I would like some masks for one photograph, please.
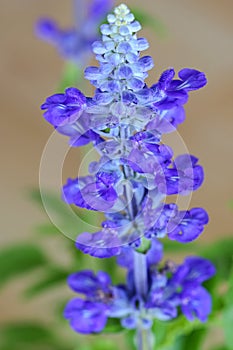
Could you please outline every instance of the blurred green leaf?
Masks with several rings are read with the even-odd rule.
[[[56,304],[54,309],[55,313],[55,317],[64,324],[67,324],[67,320],[64,318],[63,313],[64,315],[64,310],[66,305],[70,300],[70,298],[66,298],[66,299],[56,302]]]
[[[64,92],[65,89],[69,87],[73,87],[77,86],[79,81],[83,78],[83,74],[82,70],[78,67],[78,65],[71,62],[66,62],[65,65],[64,71],[62,75],[61,82],[60,81],[58,92]]]
[[[106,338],[101,337],[100,339],[93,343],[91,350],[119,350],[119,348],[118,344],[114,343],[111,339],[104,337]]]
[[[66,236],[74,240],[75,240],[78,234],[85,231],[92,232],[96,232],[96,224],[98,216],[98,213],[78,208],[73,206],[71,207],[66,203],[57,195],[48,190],[46,193],[43,193],[43,203],[42,201],[41,194],[39,190],[36,189],[29,192],[32,199],[38,203],[43,207],[44,202],[46,211],[52,215],[54,220],[56,220],[56,224],[58,227],[59,231],[65,233]]]
[[[143,26],[147,26],[152,28],[156,33],[158,35],[163,37],[164,36],[167,34],[167,30],[165,26],[161,20],[155,17],[155,15],[151,15],[150,13],[144,11],[140,8],[134,8],[133,6],[132,11],[137,21],[138,20],[141,24]]]
[[[32,321],[33,322],[18,323],[10,324],[3,326],[0,332],[2,339],[4,339],[10,342],[18,343],[22,343],[23,342],[27,343],[36,342],[34,343],[41,342],[49,341],[54,338],[53,337],[53,336],[49,329],[44,326],[41,325]]]
[[[165,253],[170,253],[170,252],[179,254],[182,252],[196,251],[198,248],[198,244],[197,246],[196,242],[192,242],[187,244],[183,244],[179,242],[173,241],[171,241],[171,240],[167,238],[163,240],[164,249]]]
[[[197,321],[190,322],[183,316],[179,316],[178,318],[172,321],[164,322],[155,320],[153,327],[153,331],[155,335],[156,339],[156,342],[154,350],[170,350],[171,346],[173,346],[176,341],[177,341],[178,337],[182,335],[183,336],[192,332],[202,327],[200,322],[196,320]]]
[[[170,350],[186,350],[190,348],[190,344],[192,344],[192,350],[198,350],[202,349],[202,344],[204,340],[207,333],[207,330],[204,326],[203,328],[197,329],[184,336],[182,335],[176,339],[174,345],[172,345]]]
[[[229,281],[229,285],[228,291],[225,298],[225,306],[223,312],[223,328],[227,347],[231,350],[233,349],[233,334],[232,330],[233,320],[233,269],[231,269],[231,272]]]
[[[223,239],[208,245],[202,249],[201,248],[198,252],[199,255],[204,257],[212,261],[215,266],[217,270],[217,277],[223,279],[221,280],[225,280],[228,279],[231,269],[233,261],[233,238],[225,238]]]
[[[71,272],[57,267],[52,267],[54,268],[47,268],[44,277],[40,278],[38,282],[30,287],[25,291],[25,296],[28,297],[33,297],[48,290],[48,289],[53,288],[60,284],[66,284],[67,277],[69,274]]]
[[[120,319],[116,318],[109,318],[107,322],[106,326],[103,332],[102,332],[103,334],[108,333],[118,333],[124,330],[124,329],[121,324]]]
[[[41,224],[36,227],[36,232],[40,234],[49,235],[53,235],[57,234],[56,235],[60,233],[60,232],[56,226],[51,223],[47,223],[45,224]]]
[[[31,244],[26,244],[28,243],[22,244],[22,243],[17,245],[11,246],[4,248],[0,251],[0,288],[6,283],[13,278],[37,268],[41,267],[47,263],[47,260],[44,255],[40,248]]]

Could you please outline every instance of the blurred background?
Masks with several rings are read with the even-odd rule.
[[[187,121],[178,128],[191,154],[197,155],[205,169],[206,179],[201,189],[193,195],[191,205],[204,207],[210,215],[210,222],[200,240],[203,244],[232,234],[233,216],[229,204],[233,197],[233,164],[232,159],[233,141],[233,101],[232,97],[233,85],[233,3],[229,0],[191,0],[161,1],[143,0],[126,0],[126,5],[143,9],[160,20],[166,29],[165,33],[158,35],[148,27],[141,32],[151,42],[148,52],[154,59],[155,67],[150,73],[149,84],[155,83],[163,69],[173,66],[177,71],[184,67],[192,67],[205,72],[210,83],[198,93],[193,92],[186,107]],[[0,23],[1,53],[0,57],[2,134],[1,140],[2,166],[1,245],[3,246],[22,241],[31,240],[35,226],[46,219],[45,214],[29,199],[28,192],[31,188],[38,188],[39,165],[43,149],[53,130],[43,119],[40,107],[45,98],[56,91],[64,64],[54,48],[36,38],[34,34],[34,25],[40,16],[53,17],[64,27],[69,27],[72,21],[71,1],[51,0],[0,0]],[[26,301],[20,296],[28,277],[11,281],[1,292],[0,305],[0,324],[8,321],[35,318],[49,320],[51,303],[59,297],[68,295],[68,289],[65,285],[35,299]],[[48,240],[45,248],[56,259],[66,262],[64,251],[64,241]],[[64,172],[70,176],[75,176],[79,155],[77,150],[66,162]],[[30,279],[36,278],[33,274]]]

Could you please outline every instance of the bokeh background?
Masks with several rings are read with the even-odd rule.
[[[232,160],[233,140],[233,97],[233,2],[229,0],[175,0],[156,1],[152,0],[126,0],[127,5],[143,9],[161,20],[167,31],[162,36],[147,28],[141,33],[149,39],[150,45],[148,53],[154,57],[155,65],[148,82],[153,83],[157,80],[162,70],[172,65],[177,71],[184,67],[192,67],[204,71],[207,75],[209,83],[205,89],[198,92],[193,92],[186,108],[188,120],[178,129],[190,152],[198,157],[205,169],[206,177],[205,185],[192,197],[192,206],[204,206],[210,215],[210,223],[200,239],[203,243],[215,240],[221,237],[231,235],[233,226],[232,211],[228,204],[233,198],[233,164]],[[1,144],[2,161],[1,172],[1,226],[1,246],[24,240],[31,240],[33,229],[45,216],[29,199],[28,192],[29,188],[38,188],[39,168],[40,160],[43,149],[53,129],[43,120],[40,105],[46,97],[55,91],[65,63],[58,55],[54,48],[36,38],[34,34],[34,24],[40,16],[51,16],[63,25],[68,27],[72,20],[71,1],[53,0],[0,0],[0,29],[1,47],[0,64],[1,86],[1,127],[2,131]],[[58,296],[67,294],[66,286],[47,295],[27,302],[19,296],[26,282],[26,278],[12,282],[2,291],[0,301],[0,323],[11,320],[30,319],[32,315],[40,318],[49,319],[50,305]],[[65,164],[65,172],[72,177],[77,169],[79,156],[77,151]],[[47,249],[61,260],[63,252],[62,242],[50,244],[48,240]]]

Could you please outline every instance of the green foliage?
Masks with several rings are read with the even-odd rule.
[[[75,240],[78,234],[86,230],[87,225],[91,225],[87,227],[89,231],[96,231],[96,224],[98,220],[98,213],[91,212],[87,210],[83,209],[79,209],[75,207],[71,207],[64,202],[59,196],[55,194],[50,191],[46,191],[46,193],[43,193],[43,201],[39,190],[31,190],[30,193],[30,197],[37,203],[38,203],[43,210],[46,209],[56,220],[56,222],[61,230],[66,233],[67,236]],[[56,233],[61,231],[57,228],[51,223],[39,227],[39,231],[44,233],[48,232],[52,232]],[[42,207],[45,205],[45,208]],[[51,227],[54,226],[54,229]]]
[[[124,329],[121,324],[120,319],[116,318],[109,318],[107,322],[106,326],[103,332],[103,334],[108,333],[118,333],[123,331]]]
[[[4,248],[0,251],[0,287],[2,287],[8,282],[14,278],[31,271],[36,268],[43,267],[47,263],[47,259],[45,258],[44,254],[39,247],[32,244],[25,243],[19,244],[11,246]]]
[[[83,77],[83,73],[81,69],[79,68],[77,64],[70,62],[66,62],[65,65],[61,80],[59,85],[58,92],[64,92],[65,89],[69,87],[73,87],[77,86],[81,79],[82,81]]]
[[[227,346],[229,350],[233,350],[233,334],[232,330],[233,320],[233,269],[232,267],[229,281],[228,290],[225,299],[225,306],[223,312],[223,326],[226,343]]]
[[[6,325],[1,329],[0,333],[0,337],[1,341],[0,350],[11,350],[15,349],[20,350],[29,350],[33,349],[38,350],[67,350],[69,349],[62,345],[61,340],[57,339],[57,334],[56,336],[51,332],[50,327],[42,326],[41,324],[33,322],[23,322],[10,324]]]
[[[199,321],[190,322],[183,316],[179,316],[178,318],[172,321],[164,322],[155,320],[153,327],[153,331],[155,335],[156,341],[155,345],[154,350],[173,350],[173,346],[176,341],[181,341],[176,339],[180,336],[184,336],[193,332],[197,330],[201,327]],[[183,350],[182,348],[178,350]],[[195,347],[194,350],[196,350]]]
[[[39,281],[27,289],[26,288],[25,295],[27,297],[33,297],[41,293],[42,292],[44,292],[53,287],[57,287],[57,285],[65,285],[67,278],[68,274],[69,276],[70,271],[65,270],[58,267],[47,267],[43,277],[39,279]]]
[[[35,230],[38,234],[49,236],[47,235],[55,235],[60,234],[60,232],[56,226],[51,223],[44,223],[46,224],[41,224],[36,227]]]
[[[205,327],[194,330],[186,335],[182,335],[177,338],[174,344],[175,345],[171,347],[171,350],[186,350],[190,348],[190,345],[192,350],[198,350],[202,349],[202,345],[203,341],[204,340],[207,333],[207,329]]]
[[[198,247],[196,243],[196,242],[187,243],[183,244],[179,242],[175,241],[171,241],[170,239],[166,238],[163,241],[164,251],[167,253],[175,253],[181,254],[179,253],[185,252],[186,253],[191,251],[192,252],[199,248]]]
[[[233,260],[233,238],[225,238],[223,239],[208,245],[198,251],[198,254],[212,261],[215,266],[217,270],[217,277],[220,279],[224,280],[228,279],[230,271],[231,271]]]

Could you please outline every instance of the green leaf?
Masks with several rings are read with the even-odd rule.
[[[106,333],[118,333],[123,331],[124,329],[121,324],[120,321],[120,319],[116,318],[109,318],[105,327],[104,331],[102,332],[103,334]]]
[[[65,89],[69,87],[73,87],[77,86],[79,82],[83,77],[83,73],[81,69],[76,64],[69,62],[68,61],[65,65],[64,71],[62,76],[61,83],[60,81],[58,92],[64,92]]]
[[[41,224],[36,227],[36,231],[38,234],[49,235],[56,235],[60,233],[60,232],[56,226],[51,223],[47,223],[45,224]]]
[[[26,243],[3,248],[0,252],[0,287],[4,286],[7,282],[16,277],[22,274],[29,272],[34,269],[46,265],[47,261],[43,253],[40,248],[31,244],[26,244]]]
[[[198,254],[212,261],[215,266],[217,270],[217,277],[223,280],[224,280],[228,279],[231,269],[233,261],[233,238],[225,238],[223,239],[218,241],[211,244],[210,244],[202,249],[198,250]]]
[[[198,249],[196,242],[194,242],[183,244],[179,242],[173,241],[167,238],[166,238],[163,240],[164,250],[166,253],[169,252],[176,253],[180,254],[182,252],[194,251]]]
[[[182,335],[183,336],[192,332],[197,329],[201,328],[202,327],[201,323],[197,320],[192,322],[190,322],[183,316],[179,316],[178,318],[172,321],[164,322],[156,320],[154,323],[153,328],[154,333],[156,338],[156,342],[154,350],[170,350],[170,347],[174,344],[178,337]]]
[[[233,334],[232,330],[233,320],[233,269],[231,269],[231,273],[229,281],[229,285],[228,291],[225,298],[225,307],[223,311],[223,328],[227,347],[231,350],[233,349]]]
[[[46,272],[42,278],[40,278],[38,282],[30,287],[25,291],[25,296],[28,297],[33,297],[48,290],[48,289],[56,287],[60,284],[66,284],[67,276],[69,275],[69,271],[61,269],[57,267],[52,268],[46,269]]]
[[[55,308],[54,309],[55,313],[55,317],[64,324],[67,324],[67,322],[64,317],[64,315],[63,317],[65,307],[70,300],[70,298],[67,298],[61,301],[56,302]]]
[[[0,350],[11,350],[15,349],[20,350],[58,350],[68,350],[71,348],[69,346],[65,345],[65,341],[59,337],[59,334],[54,334],[51,330],[51,326],[47,325],[46,326],[34,321],[28,322],[23,321],[19,323],[13,323],[2,326],[0,332],[1,343]]]
[[[132,12],[137,20],[143,25],[141,26],[146,26],[150,27],[155,31],[157,35],[163,37],[167,34],[167,30],[165,26],[161,20],[159,18],[144,11],[140,8],[134,8],[133,7]]]
[[[112,341],[112,340],[105,337],[103,338],[101,337],[100,339],[94,342],[91,348],[91,350],[119,350],[119,348],[118,344],[115,344],[117,343]]]
[[[94,212],[83,209],[78,208],[73,206],[71,207],[66,203],[57,195],[48,190],[43,195],[43,203],[42,200],[41,195],[39,190],[31,190],[30,193],[31,198],[36,202],[40,204],[42,208],[44,204],[47,211],[56,222],[57,228],[59,231],[65,233],[66,236],[74,240],[75,240],[78,234],[84,231],[92,232],[96,232],[96,225],[97,219],[99,214]]]
[[[53,337],[53,336],[49,329],[37,323],[31,322],[27,322],[23,323],[19,323],[11,324],[3,326],[0,333],[5,340],[10,342],[19,343],[29,343],[36,342],[34,343],[50,341]]]
[[[203,328],[197,329],[186,335],[182,335],[176,339],[174,346],[171,350],[187,350],[190,346],[191,343],[192,345],[192,350],[197,350],[202,349],[202,345],[204,340],[207,333],[207,330],[204,326]]]

